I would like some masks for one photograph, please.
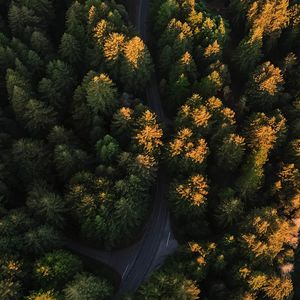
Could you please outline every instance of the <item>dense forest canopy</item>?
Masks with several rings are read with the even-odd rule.
[[[300,295],[297,255],[300,218],[300,2],[296,0],[206,0],[143,0],[150,4],[147,44],[138,34],[126,11],[127,1],[103,0],[0,0],[0,299],[7,300],[91,300],[112,299],[122,279],[102,265],[90,263],[80,254],[68,250],[66,239],[101,250],[111,251],[132,245],[141,238],[152,210],[157,183],[162,175],[173,230],[180,246],[139,288],[134,294],[124,295],[124,299],[175,300],[193,299],[222,300],[287,300]],[[148,92],[154,79],[158,81],[159,92],[166,117],[160,119],[161,112],[150,109]]]

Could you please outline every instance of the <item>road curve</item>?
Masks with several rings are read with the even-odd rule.
[[[161,165],[158,171],[154,196],[153,200],[152,211],[145,227],[144,233],[140,240],[135,244],[127,248],[115,251],[101,251],[84,246],[73,241],[67,241],[67,247],[75,252],[79,253],[92,259],[103,263],[114,269],[119,274],[121,279],[119,288],[117,293],[113,299],[120,299],[122,295],[134,292],[150,275],[150,274],[162,264],[165,258],[176,250],[178,244],[174,237],[171,226],[167,202],[165,198],[166,178],[166,173]],[[150,0],[128,0],[128,10],[130,18],[136,27],[142,39],[146,42],[148,41],[148,34],[147,29]],[[161,102],[157,82],[156,75],[153,74],[145,92],[147,98],[148,106],[155,112],[162,123],[167,124],[168,120],[165,116]]]

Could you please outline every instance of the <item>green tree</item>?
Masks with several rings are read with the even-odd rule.
[[[120,149],[118,143],[114,138],[109,135],[105,135],[103,139],[99,140],[96,145],[97,159],[98,157],[99,162],[105,164],[109,164],[113,163],[120,152]]]
[[[33,221],[24,209],[13,209],[8,212],[5,216],[1,217],[0,229],[1,233],[0,240],[0,252],[3,253],[18,254],[24,250],[24,236],[27,231],[33,226]]]
[[[286,120],[279,112],[272,117],[268,117],[263,113],[256,113],[249,118],[247,132],[247,137],[246,141],[251,151],[251,152],[242,165],[241,174],[237,181],[237,185],[242,197],[248,197],[256,192],[262,186],[264,175],[264,166],[269,158],[270,152],[284,141],[286,132]]]
[[[41,225],[27,231],[24,238],[25,240],[25,248],[28,252],[33,254],[35,255],[39,255],[44,253],[50,250],[54,249],[62,245],[61,237],[58,231],[54,229],[51,226],[47,225]]]
[[[108,76],[104,74],[100,74],[99,76],[94,76],[88,84],[87,89],[87,102],[90,107],[95,114],[102,113],[108,115],[112,115],[118,104],[117,101],[117,90],[115,86]]]
[[[56,194],[49,190],[47,186],[43,182],[35,185],[28,195],[26,203],[27,205],[34,215],[38,217],[41,221],[45,221],[49,224],[59,227],[63,225],[64,221],[64,214],[65,210],[64,203],[60,196]]]
[[[236,134],[229,134],[228,136],[224,137],[224,138],[221,145],[217,149],[216,157],[217,159],[217,163],[220,168],[230,171],[235,170],[238,166],[242,160],[243,154],[244,156],[245,147],[244,138]]]
[[[169,82],[168,87],[169,94],[168,96],[171,102],[168,102],[172,110],[172,107],[174,112],[177,107],[178,107],[183,104],[183,99],[186,99],[190,94],[191,88],[191,84],[185,74],[180,74],[176,81]]]
[[[82,53],[80,45],[76,38],[71,35],[72,34],[64,33],[61,39],[61,41],[59,51],[62,58],[66,61],[72,65],[76,65],[76,64],[81,62],[82,58]]]
[[[156,21],[155,26],[156,31],[160,33],[161,32],[163,31],[168,24],[171,19],[175,17],[179,12],[179,6],[177,1],[175,0],[168,0],[166,1],[160,1],[162,2],[158,10],[157,15],[155,21]]]
[[[47,253],[42,257],[35,262],[34,267],[34,277],[39,286],[49,288],[49,287],[57,289],[62,287],[71,280],[73,279],[74,275],[82,270],[82,263],[78,257],[64,250],[58,250],[51,252]]]
[[[55,146],[64,144],[69,145],[75,145],[77,142],[73,132],[70,130],[69,130],[62,126],[57,126],[59,125],[55,126],[54,126],[48,136],[48,141],[51,146]]]
[[[217,218],[219,224],[224,227],[231,226],[237,223],[237,222],[241,217],[243,214],[244,210],[244,206],[241,200],[241,199],[232,197],[234,198],[223,199],[219,205],[218,204],[216,215],[216,220]]]
[[[38,27],[40,21],[39,17],[35,15],[33,10],[30,9],[26,6],[20,6],[22,7],[17,6],[14,2],[11,2],[11,5],[9,9],[8,15],[9,21],[9,25],[12,32],[15,36],[20,36],[24,33],[24,29],[28,26],[36,26]]]
[[[82,300],[107,299],[112,296],[113,288],[111,284],[106,280],[92,275],[87,273],[77,275],[73,281],[67,285],[64,291],[66,300]]]
[[[261,48],[262,48],[262,41],[261,37],[254,39],[250,37],[247,37],[240,42],[237,48],[234,53],[233,59],[236,66],[241,73],[247,78],[249,74],[253,72],[255,68],[262,58],[263,56]]]
[[[84,26],[86,19],[84,5],[77,1],[76,1],[72,3],[72,4],[69,8],[66,14],[66,28],[67,33],[72,35],[72,36],[76,38],[77,41],[79,41],[80,45],[84,46],[86,39],[85,26]]]
[[[23,89],[18,86],[14,86],[11,99],[12,108],[13,108],[15,115],[19,121],[24,121],[24,113],[26,105],[27,104],[29,100],[29,96],[27,92]]]
[[[58,144],[54,149],[53,157],[54,161],[54,164],[59,176],[63,179],[67,179],[76,173],[83,170],[87,168],[88,162],[88,156],[86,152],[80,149],[64,144]]]
[[[49,58],[53,52],[53,47],[50,41],[49,40],[42,32],[38,31],[34,31],[31,36],[30,40],[30,44],[33,50],[37,53],[42,57]]]
[[[139,175],[141,174],[137,174],[135,175],[131,175],[124,179],[116,182],[114,188],[116,192],[115,209],[114,213],[115,221],[118,225],[118,227],[122,229],[122,233],[126,234],[127,236],[131,236],[133,231],[137,230],[138,226],[141,226],[147,211],[148,201],[149,203],[148,195],[146,194],[149,183],[143,182]],[[119,236],[116,238],[120,238]]]
[[[159,67],[163,76],[167,76],[168,72],[171,68],[172,64],[172,56],[173,52],[171,46],[167,45],[162,48],[159,58]]]
[[[131,133],[134,120],[134,114],[133,116],[134,111],[131,108],[127,107],[121,107],[113,116],[111,126],[113,135],[115,136],[129,138]]]
[[[194,300],[199,299],[200,291],[195,282],[186,278],[179,274],[168,274],[161,272],[157,272],[151,277],[149,282],[141,286],[137,294],[137,299],[159,299],[190,300]]]
[[[38,89],[41,99],[45,100],[55,108],[58,112],[65,111],[65,105],[66,97],[69,96],[74,84],[74,78],[71,70],[69,66],[64,62],[60,60],[54,60],[49,62],[46,68],[46,77],[42,79],[39,83]]]
[[[49,131],[57,122],[57,115],[53,108],[45,103],[34,99],[30,99],[27,103],[25,107],[25,111],[23,113],[23,117],[26,123],[25,125],[29,132],[35,134],[41,134]]]
[[[50,163],[50,159],[48,151],[42,141],[38,140],[24,139],[20,139],[13,144],[12,151],[12,156],[14,167],[16,171],[17,176],[22,180],[24,184],[30,184],[36,179],[46,178],[49,173]]]

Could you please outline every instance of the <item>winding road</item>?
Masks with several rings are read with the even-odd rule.
[[[121,279],[119,288],[117,293],[113,299],[121,299],[122,295],[129,293],[133,293],[150,275],[150,274],[162,264],[165,258],[176,250],[178,244],[174,237],[171,227],[169,213],[165,197],[166,177],[164,167],[159,167],[151,214],[148,220],[143,234],[140,240],[135,244],[122,250],[110,251],[102,251],[88,247],[73,241],[67,241],[67,248],[91,259],[105,264],[112,268],[119,274]],[[142,39],[146,42],[148,41],[147,23],[149,10],[150,0],[128,0],[128,12]],[[169,122],[165,116],[160,99],[156,76],[154,73],[146,89],[146,93],[148,105],[155,112],[162,123],[165,124]]]

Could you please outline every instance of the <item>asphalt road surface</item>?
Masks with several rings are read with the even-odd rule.
[[[120,300],[122,295],[134,292],[151,274],[156,269],[162,264],[165,258],[176,250],[178,244],[174,237],[171,227],[169,213],[165,197],[166,179],[165,170],[160,166],[158,173],[153,201],[152,211],[145,227],[144,233],[139,241],[135,244],[122,250],[112,251],[102,251],[90,248],[72,241],[67,241],[67,246],[72,250],[96,261],[102,262],[112,268],[119,274],[121,279],[119,288],[117,294],[113,297]],[[150,0],[128,0],[128,10],[129,16],[136,27],[140,35],[146,43],[148,40],[148,23],[148,19]],[[146,89],[146,93],[148,105],[157,115],[161,122],[166,124],[168,121],[164,114],[161,102],[156,78],[156,74],[152,74],[151,80]]]

